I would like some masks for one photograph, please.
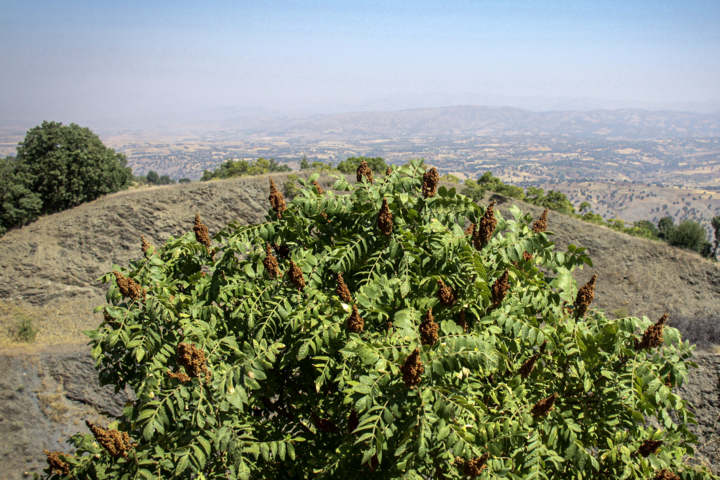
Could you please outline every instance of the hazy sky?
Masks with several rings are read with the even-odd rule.
[[[0,0],[0,121],[56,119],[63,121],[110,118],[129,118],[232,106],[267,108],[283,112],[318,112],[403,106],[402,99],[413,106],[487,98],[491,95],[513,97],[588,97],[635,102],[689,102],[720,98],[720,2],[716,0],[528,1],[322,1],[226,1]]]

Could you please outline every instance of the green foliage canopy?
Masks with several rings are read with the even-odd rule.
[[[667,234],[667,242],[671,245],[692,250],[699,252],[703,251],[707,242],[707,233],[704,227],[699,223],[695,221],[687,219],[682,221]]]
[[[660,219],[658,223],[658,229],[659,233],[658,236],[663,239],[667,241],[671,232],[675,228],[674,219],[669,216],[665,216]]]
[[[363,160],[368,164],[369,168],[373,171],[375,175],[383,175],[387,169],[387,165],[384,159],[380,157],[367,157],[361,156],[359,157],[350,157],[338,164],[336,168],[343,174],[355,174],[359,165],[360,165]]]
[[[125,156],[103,145],[98,136],[88,129],[71,123],[67,127],[60,122],[46,122],[28,131],[24,139],[17,147],[17,158],[0,160],[0,235],[10,228],[21,226],[43,214],[55,213],[128,187],[133,177]]]
[[[200,180],[204,181],[226,179],[238,177],[244,175],[258,175],[276,172],[290,172],[290,167],[284,164],[280,164],[273,159],[267,159],[260,157],[256,160],[237,160],[229,159],[220,165],[213,171],[205,170]]]
[[[200,244],[193,233],[171,239],[157,250],[150,246],[143,259],[101,278],[110,283],[102,326],[88,333],[102,384],[133,388],[138,397],[110,427],[128,435],[124,455],[113,456],[89,434],[72,437],[77,453],[63,457],[76,478],[335,479],[389,479],[466,478],[471,465],[486,462],[481,478],[536,479],[646,479],[665,468],[689,478],[714,478],[707,470],[684,465],[696,439],[687,426],[694,416],[674,388],[686,381],[693,347],[680,341],[679,331],[665,326],[662,345],[644,350],[635,347],[651,321],[632,317],[612,320],[593,310],[582,316],[570,308],[579,292],[571,271],[593,263],[580,247],[556,252],[549,232],[533,234],[531,217],[512,207],[512,220],[493,213],[498,224],[490,241],[478,251],[464,230],[468,221],[477,224],[486,211],[467,197],[442,187],[428,199],[421,194],[424,166],[415,160],[372,185],[338,179],[334,188],[350,194],[318,193],[309,179],[281,216],[271,209],[264,224],[246,225],[232,223],[213,237],[214,246]],[[117,277],[130,278],[147,291],[133,300],[122,297]],[[416,388],[402,377],[415,350],[423,366]],[[382,204],[392,213],[392,228],[384,235],[377,224]],[[558,394],[548,415],[532,414],[538,403]],[[201,353],[194,364],[181,360],[189,345]],[[342,273],[351,301],[342,300],[337,277]],[[651,453],[637,453],[652,440],[663,444]],[[276,244],[281,278],[269,256]],[[498,294],[499,278],[508,278],[509,291]],[[363,325],[350,330],[355,308]],[[452,290],[449,297],[439,290],[439,280]],[[646,426],[645,418],[654,418],[661,427]]]
[[[714,239],[713,243],[712,256],[716,256],[718,248],[720,247],[720,216],[714,216],[711,222],[714,232]]]
[[[461,190],[461,194],[466,196],[477,202],[483,199],[485,194],[485,189],[479,186],[478,182],[472,179],[465,180],[463,189]]]
[[[30,190],[25,172],[17,168],[17,160],[11,157],[0,159],[0,235],[4,234],[8,229],[17,226],[21,226],[28,221],[37,217],[42,212],[42,199],[40,195]]]
[[[95,199],[103,195],[127,188],[133,177],[125,156],[103,145],[99,137],[90,130],[72,123],[66,127],[62,123],[45,121],[42,125],[29,130],[25,138],[17,148],[18,167],[25,173],[28,188],[33,192],[39,194],[43,202],[42,213],[55,213]]]

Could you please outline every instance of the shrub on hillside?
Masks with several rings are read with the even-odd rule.
[[[55,213],[128,187],[133,177],[125,156],[103,145],[98,136],[88,129],[71,123],[67,126],[57,122],[43,122],[41,126],[32,128],[17,148],[17,159],[5,159],[2,165],[3,177],[0,181],[1,206],[0,217],[0,230],[20,226],[42,214]]]
[[[513,219],[505,219],[490,205],[486,210],[452,189],[437,188],[437,172],[415,161],[370,184],[367,170],[352,187],[341,177],[333,187],[349,195],[336,195],[317,187],[317,173],[304,182],[302,192],[288,204],[273,183],[267,220],[257,225],[230,224],[212,237],[198,215],[193,231],[158,248],[148,246],[142,259],[101,277],[110,283],[102,326],[88,333],[102,384],[133,388],[137,397],[108,428],[90,424],[92,433],[73,436],[74,455],[48,452],[48,477],[58,479],[68,473],[77,478],[405,479],[452,478],[564,479],[669,478],[713,478],[707,469],[684,464],[697,438],[687,429],[694,416],[675,388],[686,381],[693,347],[681,341],[677,330],[643,318],[609,319],[591,309],[596,279],[578,289],[571,270],[593,264],[580,247],[557,253],[547,231],[553,215],[536,220],[512,207]],[[646,425],[648,416],[659,422],[659,429]]]
[[[473,201],[477,202],[483,199],[485,194],[485,189],[480,187],[477,181],[470,179],[464,181],[464,186],[461,191],[461,194],[466,196],[473,200]]]
[[[358,157],[350,157],[338,164],[336,168],[338,170],[342,173],[347,175],[351,174],[355,174],[358,168],[363,161],[365,161],[370,169],[374,172],[376,176],[384,174],[388,166],[383,158],[379,157],[367,157],[362,156]]]
[[[665,216],[660,219],[658,223],[658,236],[663,240],[667,241],[671,233],[675,228],[674,219],[669,216]]]
[[[689,219],[682,221],[670,231],[667,237],[667,242],[671,245],[693,250],[702,253],[707,243],[707,233],[705,229],[700,223]]]
[[[258,175],[276,172],[290,172],[290,167],[284,164],[280,164],[273,159],[266,159],[261,157],[256,160],[241,160],[237,161],[229,159],[217,167],[214,171],[204,170],[203,174],[200,180],[204,181],[226,179],[238,177],[245,175]]]

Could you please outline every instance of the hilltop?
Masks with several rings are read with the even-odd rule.
[[[204,182],[134,190],[113,194],[64,212],[45,217],[21,229],[9,232],[0,241],[0,323],[5,333],[12,329],[17,313],[33,317],[40,330],[37,341],[42,344],[84,343],[81,330],[95,326],[100,319],[92,315],[92,307],[104,303],[104,287],[95,281],[115,264],[122,265],[140,257],[140,236],[144,235],[154,245],[191,230],[195,213],[199,213],[213,234],[230,221],[248,224],[262,221],[268,208],[268,175],[213,182]],[[575,273],[577,281],[584,284],[594,272],[599,276],[595,305],[609,312],[624,308],[632,315],[658,317],[665,312],[691,317],[720,314],[720,267],[694,254],[654,242],[621,234],[610,229],[551,212],[549,224],[558,245],[563,250],[570,244],[587,247],[595,266]],[[500,211],[508,217],[507,208],[514,203],[537,219],[541,212],[540,208],[500,196]],[[274,174],[276,183],[281,184],[286,178],[286,174]],[[320,179],[327,186],[332,179]]]

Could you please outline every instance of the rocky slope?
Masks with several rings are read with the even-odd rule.
[[[156,245],[192,229],[195,212],[199,213],[213,234],[230,221],[246,224],[262,220],[269,206],[267,176],[217,182],[188,184],[122,192],[40,220],[0,239],[0,432],[0,462],[6,467],[0,478],[24,478],[23,472],[39,472],[44,464],[43,449],[69,449],[64,440],[69,434],[84,430],[83,419],[100,417],[102,411],[117,414],[132,393],[99,388],[81,330],[95,327],[100,319],[92,315],[92,307],[104,303],[104,287],[94,281],[116,264],[125,265],[141,256],[140,234]],[[699,368],[683,392],[698,408],[698,433],[704,443],[716,436],[714,424],[719,408],[716,390],[720,360],[711,350],[716,324],[691,319],[707,319],[720,313],[720,268],[696,255],[653,242],[636,238],[550,212],[549,224],[561,249],[570,244],[587,247],[595,265],[575,273],[578,281],[584,284],[594,272],[599,275],[595,306],[617,314],[646,315],[653,319],[668,311],[675,317],[686,317],[683,328],[695,339],[708,340],[705,351],[696,356]],[[12,342],[16,322],[26,316],[40,329],[35,344],[29,346]],[[703,449],[703,460],[720,466],[714,442]],[[508,219],[511,200],[498,198],[501,213]],[[520,208],[538,218],[542,209],[521,203]],[[285,175],[273,175],[279,185],[285,180]],[[320,179],[325,186],[331,179]]]

